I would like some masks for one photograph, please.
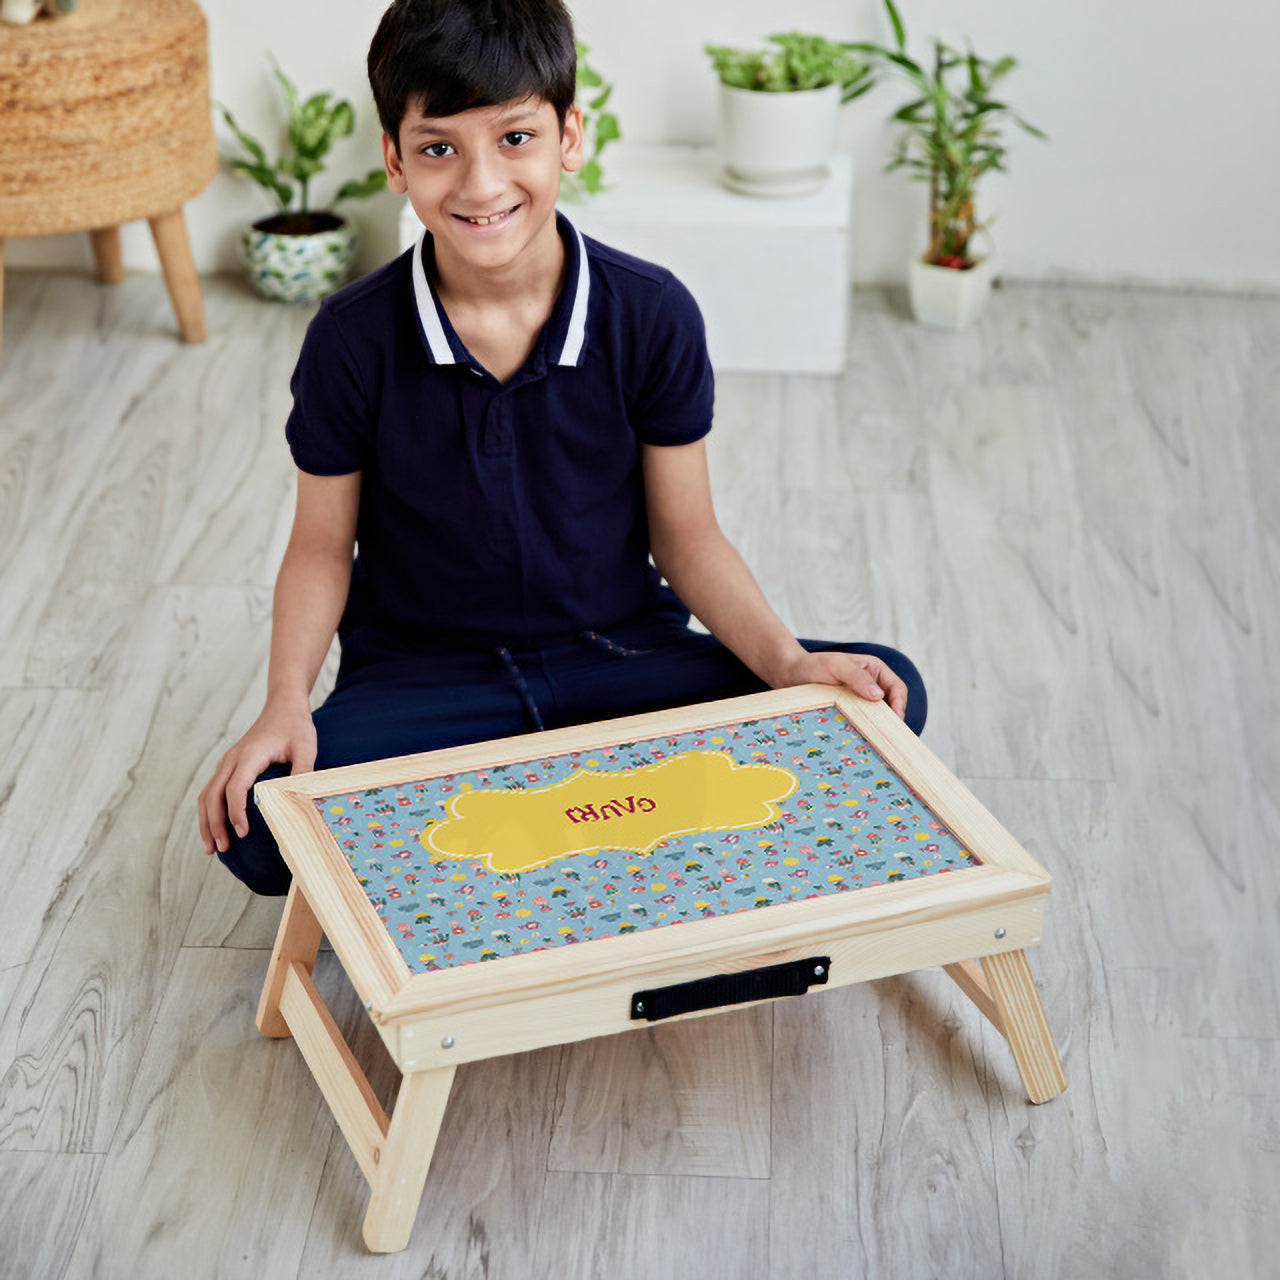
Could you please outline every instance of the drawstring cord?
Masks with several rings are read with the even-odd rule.
[[[523,675],[506,646],[498,646],[496,651],[506,667],[529,715],[537,730],[542,731],[545,727],[541,714]]]
[[[497,646],[495,652],[502,661],[533,724],[539,732],[545,729],[543,718],[525,678],[507,646]],[[579,639],[593,644],[618,657],[629,658],[652,651],[648,649],[635,649],[620,645],[601,634],[591,630],[585,630],[577,634]]]
[[[630,657],[637,656],[651,652],[651,649],[636,649],[623,646],[596,632],[589,630],[585,630],[579,633],[579,638],[595,643],[606,651],[620,657]]]

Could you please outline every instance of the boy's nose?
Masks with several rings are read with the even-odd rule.
[[[488,201],[501,195],[505,189],[505,180],[498,160],[482,155],[470,158],[464,169],[459,194],[471,205],[478,208]],[[483,212],[493,212],[486,209],[479,209]]]

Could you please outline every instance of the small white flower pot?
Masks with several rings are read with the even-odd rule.
[[[42,7],[43,0],[0,0],[0,20],[14,24],[26,24],[33,20]]]
[[[909,292],[912,311],[916,320],[926,326],[952,330],[963,329],[973,322],[983,309],[989,294],[994,273],[994,258],[990,254],[965,271],[931,264],[920,259],[912,260],[909,271]]]
[[[313,302],[336,290],[346,281],[357,238],[355,227],[346,219],[334,215],[328,220],[335,225],[306,234],[290,234],[274,229],[278,217],[263,219],[243,229],[241,236],[241,254],[253,286],[260,295],[271,300],[287,302]]]
[[[841,92],[839,85],[794,92],[768,92],[739,89],[720,84],[720,140],[724,184],[734,191],[757,196],[790,197],[808,194],[819,189],[827,178],[834,147]]]

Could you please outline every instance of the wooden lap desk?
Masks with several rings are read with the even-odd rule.
[[[625,1031],[668,1017],[694,1017],[742,1004],[942,965],[1007,1040],[1029,1098],[1040,1103],[1060,1094],[1066,1083],[1023,950],[1039,942],[1049,876],[888,709],[827,686],[815,685],[260,783],[254,794],[294,874],[256,1019],[264,1035],[295,1038],[372,1190],[363,1230],[369,1249],[394,1252],[408,1243],[456,1067],[469,1061]],[[311,979],[322,932],[331,944],[403,1076],[391,1117],[385,1114]]]

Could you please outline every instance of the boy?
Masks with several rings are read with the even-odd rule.
[[[224,756],[198,801],[203,843],[256,893],[285,893],[290,875],[249,795],[256,778],[346,764],[807,682],[844,684],[865,698],[883,699],[918,732],[925,718],[925,689],[909,660],[890,649],[796,641],[771,609],[714,518],[703,443],[712,421],[712,378],[698,309],[671,273],[583,238],[555,209],[560,173],[582,163],[573,28],[560,0],[396,0],[382,17],[368,56],[390,187],[407,195],[427,231],[416,249],[326,300],[310,326],[293,378],[294,406],[285,431],[298,469],[295,521],[275,589],[267,700],[259,719]],[[343,650],[334,692],[312,716],[308,698],[336,628]],[[691,609],[713,634],[687,628]]]

